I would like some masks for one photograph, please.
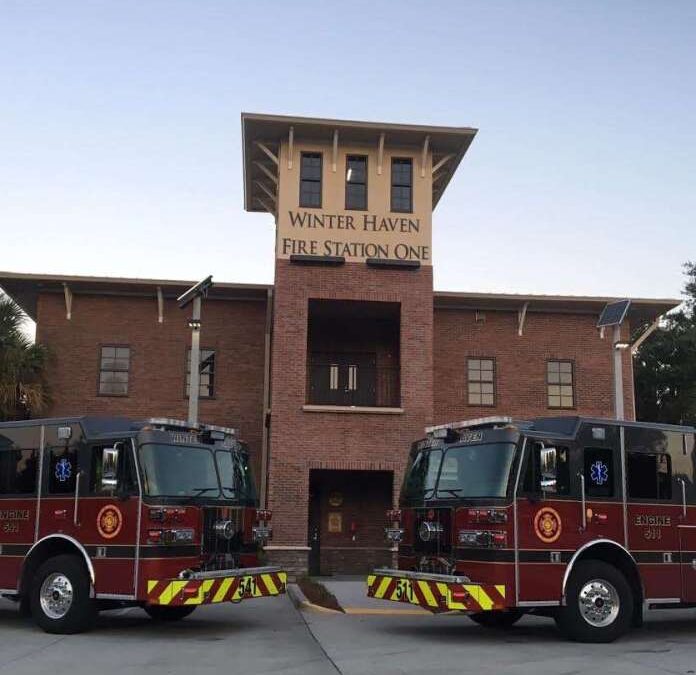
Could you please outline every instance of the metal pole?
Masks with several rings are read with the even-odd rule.
[[[201,296],[199,295],[193,299],[193,313],[191,323],[192,330],[191,347],[190,377],[188,422],[190,426],[195,427],[198,423],[198,409],[200,385],[200,331],[201,309]]]
[[[267,493],[268,487],[269,459],[270,449],[270,433],[268,420],[270,415],[270,388],[271,366],[271,349],[273,306],[273,290],[268,288],[266,302],[266,316],[264,350],[264,379],[263,392],[262,431],[261,470],[260,509],[267,509],[268,497]]]
[[[620,420],[625,419],[624,406],[622,350],[617,348],[615,345],[621,341],[621,327],[618,323],[613,330],[613,348],[614,392],[615,414],[616,418]]]

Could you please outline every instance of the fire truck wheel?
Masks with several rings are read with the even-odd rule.
[[[196,608],[196,606],[174,606],[150,605],[144,607],[145,611],[153,620],[161,622],[178,621],[190,615]]]
[[[571,576],[566,589],[566,606],[560,607],[556,619],[558,627],[566,637],[580,642],[603,643],[612,642],[629,630],[633,616],[634,602],[633,594],[628,582],[622,573],[613,566],[602,561],[588,560],[578,562]]]
[[[49,559],[40,566],[33,578],[30,593],[30,601],[31,613],[34,620],[45,632],[58,634],[71,634],[84,631],[93,623],[96,612],[96,605],[90,597],[90,582],[80,559],[72,555],[60,555]]]
[[[525,613],[520,610],[511,610],[507,611],[487,611],[468,615],[469,618],[476,623],[486,627],[505,629],[514,625]]]

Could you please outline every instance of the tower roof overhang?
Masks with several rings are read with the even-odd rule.
[[[275,180],[269,173],[277,174],[278,150],[281,141],[290,139],[334,144],[338,138],[341,144],[351,144],[412,148],[417,152],[428,151],[433,153],[433,210],[437,204],[477,132],[475,128],[400,124],[301,117],[248,113],[241,113],[243,144],[244,198],[246,211],[269,211],[268,179]]]

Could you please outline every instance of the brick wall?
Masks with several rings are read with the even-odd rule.
[[[398,492],[408,448],[413,439],[422,435],[424,425],[432,419],[432,272],[429,268],[415,271],[374,269],[361,264],[350,264],[337,268],[301,266],[280,259],[276,264],[272,364],[272,395],[269,506],[273,510],[274,546],[307,546],[309,469],[384,470],[394,472],[394,492]],[[401,303],[401,414],[309,412],[302,409],[306,401],[305,387],[308,301],[312,298],[345,299]],[[287,549],[279,549],[277,557],[286,556]]]
[[[54,399],[50,415],[96,414],[130,416],[140,419],[151,416],[166,416],[186,420],[189,400],[185,397],[186,358],[191,334],[186,322],[191,310],[180,310],[173,299],[165,299],[163,324],[157,323],[157,299],[119,296],[74,295],[71,320],[66,319],[63,295],[45,293],[40,295],[38,305],[37,339],[51,348],[52,356],[48,377]],[[201,347],[215,349],[215,398],[200,400],[199,419],[204,422],[239,428],[242,438],[248,442],[257,462],[261,447],[264,365],[265,302],[209,299],[203,302]],[[130,345],[131,351],[129,393],[127,397],[99,396],[97,392],[101,343]]]
[[[597,317],[593,315],[528,312],[522,336],[518,336],[517,312],[489,311],[481,313],[483,320],[477,323],[474,310],[436,309],[434,323],[434,407],[436,423],[499,414],[504,414],[522,417],[560,415],[612,416],[614,412],[613,385],[613,341],[610,330],[602,340],[596,327]],[[495,358],[496,380],[496,407],[468,406],[467,358],[490,357]],[[575,408],[571,410],[550,410],[547,405],[546,364],[547,360],[571,360],[574,364]],[[625,414],[628,419],[634,419],[632,362],[629,353],[623,352],[624,369]]]

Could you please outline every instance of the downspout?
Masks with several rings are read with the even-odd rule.
[[[264,348],[264,371],[263,394],[262,431],[261,466],[260,507],[265,510],[268,500],[268,483],[270,448],[270,402],[271,358],[271,348],[273,305],[273,288],[267,290]]]

